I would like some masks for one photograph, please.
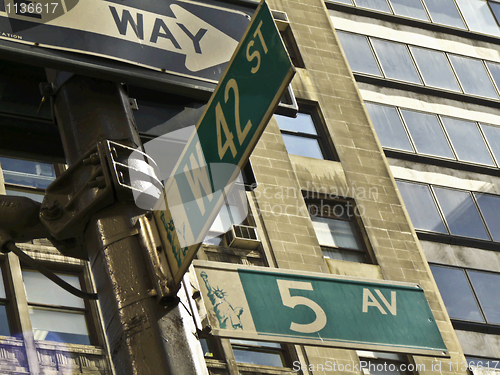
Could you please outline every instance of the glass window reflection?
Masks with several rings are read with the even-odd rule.
[[[449,158],[454,158],[454,157],[441,125],[436,115],[432,115],[414,111],[406,110],[400,110],[405,121],[413,140],[418,153]]]
[[[313,226],[315,232],[319,243],[324,246],[348,248],[349,249],[361,250],[362,246],[359,237],[356,232],[355,225],[353,222],[329,218],[312,216]]]
[[[387,0],[355,0],[355,1],[358,6],[367,8],[384,12],[391,13],[390,9],[386,1]]]
[[[411,58],[408,52],[406,45],[400,43],[396,43],[378,39],[372,39],[373,45],[381,64],[385,77],[409,82],[421,84],[421,81]]]
[[[17,159],[13,159],[4,157],[0,157],[0,165],[4,175],[5,184],[6,183],[29,186],[40,188],[46,188],[55,178],[55,172],[52,164]]]
[[[2,269],[0,267],[0,298],[6,298],[5,288],[4,284],[3,279]]]
[[[413,152],[413,150],[404,127],[395,107],[366,102],[365,104],[382,146]]]
[[[319,159],[323,159],[323,155],[321,149],[319,145],[318,140],[306,138],[298,136],[287,134],[282,134],[286,149],[289,154],[297,155],[302,156]]]
[[[350,66],[353,71],[357,72],[370,74],[380,76],[382,75],[367,39],[365,36],[338,31],[337,34],[340,40],[343,49],[345,53]]]
[[[0,303],[0,336],[10,336],[11,334],[9,327],[8,317],[7,316],[6,306]]]
[[[498,214],[500,213],[500,196],[496,196],[483,194],[475,193],[477,203],[492,237],[494,241],[500,242],[500,218]]]
[[[500,30],[490,10],[486,1],[482,0],[456,0],[464,18],[470,30],[492,35],[500,36]]]
[[[473,201],[469,192],[460,191],[456,190],[438,187],[434,187],[434,191],[451,233],[451,234],[456,235],[480,239],[489,240],[489,237],[484,226],[476,206]]]
[[[496,85],[497,89],[500,89],[500,64],[487,61],[486,64],[491,74]]]
[[[287,152],[291,154],[319,159],[324,159],[324,154],[320,144],[320,139],[312,115],[308,113],[303,113],[299,112],[295,118],[285,116],[275,115],[279,127],[282,132],[282,136],[284,141]]]
[[[431,265],[430,267],[433,275],[442,297],[450,318],[478,322],[484,322],[478,306],[466,277],[464,270],[452,268],[436,266]]]
[[[500,288],[500,275],[491,273],[474,271],[467,271],[471,281],[472,285],[488,323],[493,324],[500,324],[500,298],[498,298],[498,292]]]
[[[476,123],[459,119],[446,117],[442,116],[442,120],[444,125],[459,159],[460,160],[484,164],[492,166],[495,164],[494,163],[488,149]]]
[[[24,283],[27,296],[29,302],[51,305],[55,305],[81,308],[85,307],[83,299],[77,297],[61,288],[39,272],[27,270],[23,270],[22,273]],[[78,276],[56,273],[59,277],[79,290],[81,287]]]
[[[450,54],[449,57],[452,64],[456,72],[465,93],[497,99],[498,97],[490,79],[481,60]]]
[[[11,187],[6,187],[6,195],[19,196],[26,197],[38,202],[42,203],[43,202],[44,194],[40,193],[29,192],[25,190],[15,189],[9,188]]]
[[[397,185],[409,214],[415,229],[426,230],[441,233],[447,233],[447,231],[437,208],[428,186],[423,184],[419,184],[397,181]]]
[[[465,26],[458,10],[453,0],[424,0],[431,17],[432,21],[438,23],[463,29],[465,28]]]
[[[500,3],[493,1],[488,1],[488,3],[493,14],[498,24],[500,25]]]
[[[460,89],[445,54],[441,52],[419,47],[409,46],[414,56],[421,73],[425,84],[431,86],[437,87],[454,91],[460,91]]]
[[[492,152],[496,160],[497,164],[500,164],[500,127],[491,125],[479,124],[486,138]]]
[[[90,344],[89,336],[84,313],[80,312],[66,312],[54,309],[50,309],[35,307],[30,307],[29,312],[35,340],[43,340],[59,342],[63,342],[86,345]]]
[[[295,118],[286,116],[279,115],[275,115],[278,125],[281,130],[286,130],[296,132],[305,133],[313,135],[317,135],[317,132],[314,123],[310,114],[304,113],[299,112]]]
[[[420,0],[390,0],[395,14],[428,21],[429,20],[427,15]]]
[[[277,343],[230,339],[236,362],[243,363],[247,363],[266,366],[283,367],[285,366],[285,361],[281,344]]]
[[[85,316],[85,305],[83,300],[69,293],[55,284],[38,272],[29,270],[23,270],[22,274],[29,307],[29,312],[34,335],[36,340],[43,340],[87,345],[91,344]],[[57,273],[58,276],[76,288],[81,289],[81,285],[78,276],[66,274]]]

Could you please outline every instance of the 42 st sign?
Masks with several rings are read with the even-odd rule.
[[[291,273],[283,270],[199,261],[194,261],[195,268],[213,334],[222,337],[293,343],[369,350],[399,352],[415,354],[448,357],[448,353],[422,289],[418,285],[378,280],[363,280],[338,276],[298,272]]]
[[[165,184],[163,198],[155,208],[155,217],[167,255],[175,283],[179,283],[220,210],[224,200],[224,195],[228,193],[256,144],[295,72],[267,4],[263,1],[258,7],[246,32],[208,104],[195,132],[186,145],[171,176]]]

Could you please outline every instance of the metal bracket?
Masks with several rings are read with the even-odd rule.
[[[149,212],[138,220],[139,234],[143,246],[142,247],[150,274],[155,287],[157,300],[160,305],[166,305],[175,300],[177,292],[181,286],[175,284],[171,273],[163,246],[157,229],[155,220],[153,215]]]
[[[52,183],[47,188],[40,212],[40,221],[60,243],[55,244],[60,252],[65,255],[86,260],[87,255],[82,246],[82,234],[86,224],[93,214],[114,202],[112,184],[107,170],[105,158],[98,153],[97,144],[79,160]]]
[[[159,175],[159,169],[155,161],[148,155],[140,150],[129,147],[116,142],[107,140],[99,143],[99,149],[101,154],[105,156],[110,170],[110,177],[114,187],[118,201],[125,201],[134,200],[139,208],[142,208],[147,210],[152,209],[159,198],[163,190],[163,183],[155,176]]]
[[[155,169],[147,163],[150,163],[157,168],[153,160],[143,152],[111,141],[106,140],[98,143],[71,167],[47,187],[45,196],[40,211],[40,220],[56,240],[55,245],[62,254],[73,257],[86,260],[88,257],[82,245],[83,241],[82,234],[91,216],[106,207],[111,205],[117,201],[137,201],[139,208],[152,208],[163,190],[163,186],[156,176]]]

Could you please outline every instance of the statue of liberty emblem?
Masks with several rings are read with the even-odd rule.
[[[243,312],[243,307],[233,307],[226,299],[227,293],[217,287],[215,289],[210,286],[206,272],[202,271],[200,275],[203,279],[208,292],[208,296],[212,304],[219,323],[219,327],[222,329],[226,329],[230,328],[235,329],[243,329],[243,326],[241,322],[240,317]]]

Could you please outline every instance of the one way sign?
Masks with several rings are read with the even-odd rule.
[[[24,1],[28,6],[20,7],[15,0],[0,1],[0,39],[37,46],[77,52],[110,58],[187,77],[214,82],[218,81],[227,63],[230,59],[249,22],[249,17],[243,12],[211,5],[188,1],[122,0],[52,0]]]

